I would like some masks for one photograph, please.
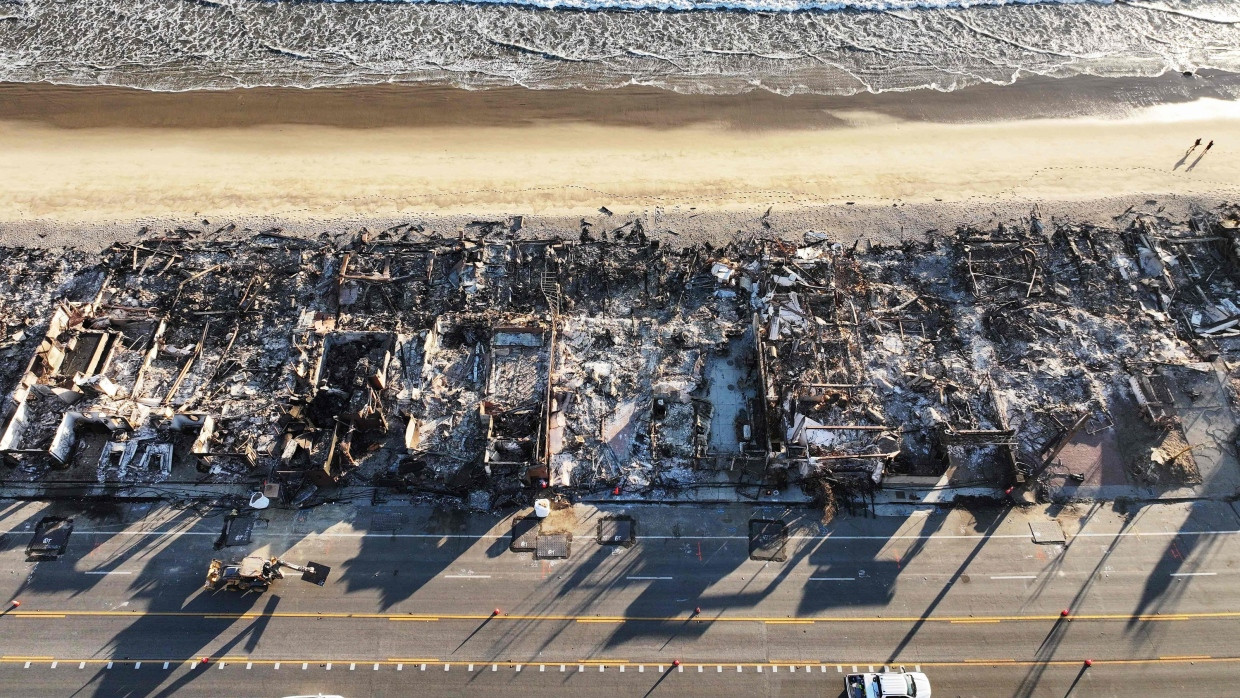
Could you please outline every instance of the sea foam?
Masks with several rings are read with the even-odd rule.
[[[492,2],[205,0],[0,0],[0,81],[115,85],[166,91],[268,86],[309,87],[400,82],[447,84],[471,89],[515,85],[538,89],[605,89],[630,85],[649,85],[687,93],[733,93],[759,89],[780,93],[846,94],[923,89],[947,91],[981,83],[1007,84],[1026,74],[1045,76],[1149,76],[1206,69],[1240,72],[1240,26],[1234,22],[1240,3],[1205,0],[1133,0],[1126,2],[1018,2],[952,0],[521,0]]]

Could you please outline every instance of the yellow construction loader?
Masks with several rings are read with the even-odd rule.
[[[283,568],[301,572],[301,579],[323,587],[331,568],[314,562],[304,566],[288,562],[275,557],[269,558],[253,555],[231,564],[226,564],[223,560],[213,559],[210,563],[206,577],[205,588],[213,591],[221,589],[246,592],[253,591],[260,593],[265,592],[275,580],[284,578]]]

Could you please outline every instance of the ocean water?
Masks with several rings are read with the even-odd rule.
[[[607,88],[640,83],[690,93],[731,93],[759,89],[782,93],[846,94],[918,89],[951,90],[979,83],[1007,84],[1024,74],[1063,77],[1078,75],[1147,76],[1204,69],[1240,72],[1240,0],[1176,0],[1116,2],[1021,2],[954,0],[495,0],[491,2],[292,2],[277,0],[0,0],[0,81],[124,86],[167,91],[263,86],[309,87],[392,82],[431,82],[471,88],[518,85],[534,88]]]

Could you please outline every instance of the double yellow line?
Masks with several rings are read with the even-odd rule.
[[[1015,622],[1080,621],[1199,621],[1240,619],[1240,611],[1162,614],[1076,614],[1066,617],[1056,614],[1020,615],[920,616],[819,616],[797,617],[736,616],[697,614],[684,614],[676,616],[592,616],[545,614],[468,614],[253,612],[133,611],[95,611],[91,610],[45,611],[30,610],[5,612],[0,618],[24,618],[63,619],[71,617],[103,617],[136,619],[150,617],[196,618],[210,620],[293,619],[367,619],[397,621],[516,621],[602,623],[607,624],[640,622],[659,623],[679,623],[683,622],[720,623],[810,624],[817,623],[951,623],[958,624]]]
[[[533,661],[443,660],[432,658],[337,658],[323,659],[299,658],[259,659],[243,656],[211,657],[207,665],[251,664],[261,666],[311,664],[398,666],[426,664],[437,666],[486,668],[492,666],[508,668],[523,667],[573,665],[613,667],[661,666],[671,668],[670,660],[633,661],[626,659],[586,659],[557,661],[539,660]],[[990,658],[941,661],[903,661],[877,662],[869,661],[777,660],[758,662],[747,662],[708,660],[681,660],[680,668],[713,667],[754,669],[759,668],[792,669],[801,670],[808,667],[821,672],[823,668],[838,667],[846,671],[851,667],[918,666],[923,668],[985,666],[1082,666],[1081,660],[1017,660],[1009,658]],[[200,666],[201,658],[128,658],[123,660],[103,658],[58,658],[50,656],[2,655],[0,665],[38,661],[92,665],[120,664],[127,665],[138,663]],[[1220,657],[1205,655],[1176,655],[1145,658],[1115,659],[1094,659],[1092,666],[1217,663],[1222,664],[1240,663],[1240,656]]]

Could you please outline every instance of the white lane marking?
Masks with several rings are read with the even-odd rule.
[[[566,671],[566,666],[562,664],[560,666],[560,672],[563,673]]]
[[[303,671],[307,669],[308,667],[308,663],[303,663],[302,665],[302,669]]]
[[[31,663],[30,661],[26,661],[24,665],[24,669],[28,669],[31,667]]]
[[[990,576],[990,580],[1032,580],[1037,578],[1036,575],[1001,575],[997,576]]]
[[[540,663],[539,668],[539,672],[545,672],[545,665],[541,665]]]
[[[644,665],[639,665],[639,673],[644,673]]]
[[[468,669],[467,670],[471,672],[474,671],[474,663],[473,665],[472,663],[468,665]],[[375,667],[375,669],[378,670],[379,665],[376,662]]]
[[[85,574],[92,575],[132,575],[133,571],[105,570],[92,570],[90,571],[86,571]]]
[[[921,672],[921,666],[919,665],[915,665],[915,672]]]
[[[354,671],[356,668],[356,663],[350,663],[349,669],[350,671]]]
[[[702,673],[703,671],[703,667],[702,665],[698,665],[698,673]]]
[[[1219,573],[1215,572],[1187,572],[1185,573],[1171,573],[1170,576],[1175,577],[1183,577],[1206,576],[1215,576]]]
[[[604,665],[600,664],[599,667],[599,672],[602,673],[603,673],[605,669]]]
[[[327,663],[325,668],[326,668],[327,671],[330,671],[332,668],[332,663]]]
[[[79,669],[84,669],[86,665],[86,662],[82,661],[84,662],[80,662],[79,667]]]
[[[763,670],[761,665],[758,665],[756,668],[757,673],[762,673]]]
[[[619,667],[620,674],[625,672],[625,665],[621,664]]]
[[[645,581],[667,581],[675,579],[670,576],[626,576],[626,580]]]
[[[169,662],[164,662],[162,667],[165,671],[169,669]],[[279,665],[277,662],[276,667],[277,669]]]
[[[275,662],[273,668],[273,670],[279,670],[280,668],[281,663],[279,662]],[[165,663],[165,668],[167,668],[167,666]]]
[[[854,577],[809,577],[809,581],[854,581],[857,579]]]
[[[490,579],[492,575],[443,575],[444,578],[449,579]]]
[[[491,670],[494,672],[496,672],[498,668],[497,665],[498,664],[492,664],[492,666]],[[425,666],[426,665],[423,665],[423,669]]]
[[[580,664],[578,666],[578,673],[580,673],[584,672],[585,668],[585,666]]]
[[[141,662],[135,662],[134,668],[135,670],[140,669],[141,665]]]
[[[396,667],[396,670],[399,671],[403,671],[403,663],[398,663]]]
[[[379,669],[379,665],[378,663],[374,663],[373,668],[374,671],[378,671]],[[472,669],[472,664],[470,667],[471,671]]]
[[[444,671],[447,672],[450,670],[450,665],[446,663],[444,665]]]
[[[111,661],[107,662],[106,667],[108,669],[112,669],[113,667],[113,663],[114,662]]]
[[[515,671],[519,673],[520,672],[522,671],[522,665],[518,664],[515,667]]]
[[[52,669],[53,669],[57,668],[58,664],[58,661],[53,661],[50,667]]]
[[[253,665],[253,663],[251,662],[247,662],[246,668],[247,670],[251,670]]]
[[[421,671],[425,671],[427,666],[426,664],[421,664]]]
[[[789,535],[788,540],[816,541],[907,540],[932,540],[1030,539],[1028,532],[1010,534],[970,535],[948,534],[852,535]],[[314,539],[381,537],[385,538],[438,540],[443,539],[488,540],[509,539],[511,533],[493,534],[394,534],[378,532],[326,532],[305,536]],[[1191,530],[1187,531],[1151,531],[1091,532],[1077,533],[1066,537],[1069,541],[1076,538],[1162,538],[1181,536],[1207,536],[1240,535],[1240,530]],[[86,529],[74,529],[78,533],[86,534],[95,533],[113,536],[154,537],[204,536],[218,538],[219,531],[121,531]],[[748,540],[748,536],[688,535],[644,535],[643,539],[660,540]],[[287,531],[269,529],[262,533],[255,532],[255,537],[284,537],[288,535]],[[12,529],[1,533],[28,534],[29,530]]]
[[[736,665],[737,673],[742,673],[742,666],[740,665]]]

